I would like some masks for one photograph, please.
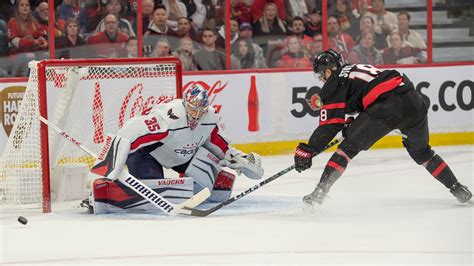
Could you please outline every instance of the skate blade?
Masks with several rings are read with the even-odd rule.
[[[312,203],[304,202],[303,209],[304,212],[311,213],[316,213],[318,209],[319,205],[318,203],[314,202]]]

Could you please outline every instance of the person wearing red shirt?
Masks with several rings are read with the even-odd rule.
[[[336,17],[332,15],[328,17],[327,24],[329,38],[328,41],[328,46],[332,49],[341,54],[346,59],[348,55],[351,50],[356,44],[353,39],[350,35],[346,33],[342,33],[340,29],[339,22]]]
[[[254,22],[257,22],[264,14],[265,6],[269,3],[273,3],[276,5],[278,12],[278,17],[283,20],[286,20],[287,15],[286,12],[285,1],[283,0],[276,0],[272,1],[266,0],[254,0],[251,7],[252,17]]]
[[[32,60],[41,60],[49,57],[47,51],[48,46],[47,37],[47,33],[44,29],[33,16],[30,7],[29,0],[19,0],[17,7],[17,15],[9,20],[8,25],[9,34],[8,39],[10,43],[13,47],[10,51],[12,63],[12,68],[11,70],[12,76],[28,76],[29,71],[27,63]]]
[[[118,32],[118,18],[114,15],[110,14],[105,17],[104,21],[105,25],[105,30],[101,32],[95,34],[88,39],[88,44],[95,45],[94,50],[99,57],[105,57],[112,58],[121,57],[126,54],[125,47],[129,37],[124,33]]]
[[[313,41],[312,38],[304,33],[305,29],[304,20],[300,17],[295,17],[292,21],[290,30],[292,31],[291,35],[284,39],[285,44],[287,44],[289,40],[292,36],[296,36],[300,42],[301,47],[302,47],[308,51],[309,51],[311,45]]]
[[[277,64],[278,68],[298,68],[311,67],[312,65],[301,46],[299,41],[296,36],[292,36],[288,41],[288,48],[287,46],[288,51],[281,57]]]

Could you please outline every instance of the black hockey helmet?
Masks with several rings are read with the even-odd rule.
[[[340,68],[343,64],[344,63],[341,55],[337,52],[331,49],[329,49],[323,52],[322,52],[314,59],[313,64],[313,69],[314,73],[319,75],[328,68],[331,69],[335,67],[336,69]]]

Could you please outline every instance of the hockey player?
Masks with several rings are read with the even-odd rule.
[[[135,208],[146,203],[140,196],[115,180],[126,165],[130,173],[158,192],[161,191],[152,185],[163,183],[164,174],[162,168],[171,169],[179,173],[192,178],[191,187],[184,182],[178,182],[185,186],[171,188],[179,194],[168,199],[176,202],[176,198],[187,199],[195,192],[207,187],[212,192],[210,197],[217,201],[226,201],[230,196],[235,176],[223,170],[223,166],[228,167],[253,179],[259,179],[264,175],[260,156],[255,153],[246,154],[229,145],[229,140],[223,134],[218,125],[219,118],[213,107],[209,106],[208,93],[203,87],[196,85],[186,91],[183,99],[176,99],[165,104],[161,104],[147,111],[141,116],[130,119],[118,132],[116,136],[109,136],[99,158],[91,171],[94,177],[92,197],[89,201],[89,206],[94,208],[95,213],[109,212],[105,208],[107,204],[123,209]],[[219,186],[220,194],[216,195],[213,190],[214,186]],[[186,190],[192,193],[186,197],[179,193]]]
[[[429,144],[429,132],[427,118],[428,107],[407,76],[393,70],[380,70],[371,65],[361,64],[344,64],[340,55],[333,50],[329,49],[316,57],[313,63],[313,69],[315,73],[324,84],[320,94],[320,119],[319,126],[315,129],[310,138],[308,144],[301,143],[297,146],[295,154],[295,169],[300,172],[312,167],[312,154],[321,152],[326,145],[332,140],[339,131],[344,130],[344,139],[325,167],[318,185],[313,192],[303,198],[304,203],[312,206],[316,203],[321,204],[332,186],[343,173],[350,161],[362,150],[367,150],[377,141],[394,129],[399,129],[403,135],[403,144],[409,154],[416,163],[425,167],[430,174],[450,190],[460,203],[465,203],[473,196],[466,186],[460,184],[449,167],[443,159],[432,150]],[[359,113],[348,127],[344,129],[345,114]]]

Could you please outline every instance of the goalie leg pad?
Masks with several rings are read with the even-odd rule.
[[[209,197],[207,201],[212,202],[218,202],[220,203],[225,201],[229,199],[232,193],[234,183],[235,179],[235,175],[231,173],[224,170],[222,170],[218,175],[215,182],[213,190],[210,197]]]
[[[117,181],[114,182],[104,178],[100,179],[96,179],[93,183],[93,192],[90,198],[90,204],[93,206],[95,215],[96,214],[131,211],[149,211],[156,212],[156,207],[143,198],[131,189]],[[152,179],[142,180],[141,181],[173,204],[179,204],[187,200],[193,196],[193,179],[188,177],[186,178]]]
[[[218,174],[222,168],[219,164],[219,159],[212,153],[205,148],[201,146],[197,151],[193,158],[190,162],[185,172],[185,176],[191,177],[194,179],[195,185],[194,189],[197,192],[207,187],[211,192],[213,188],[216,178]]]

